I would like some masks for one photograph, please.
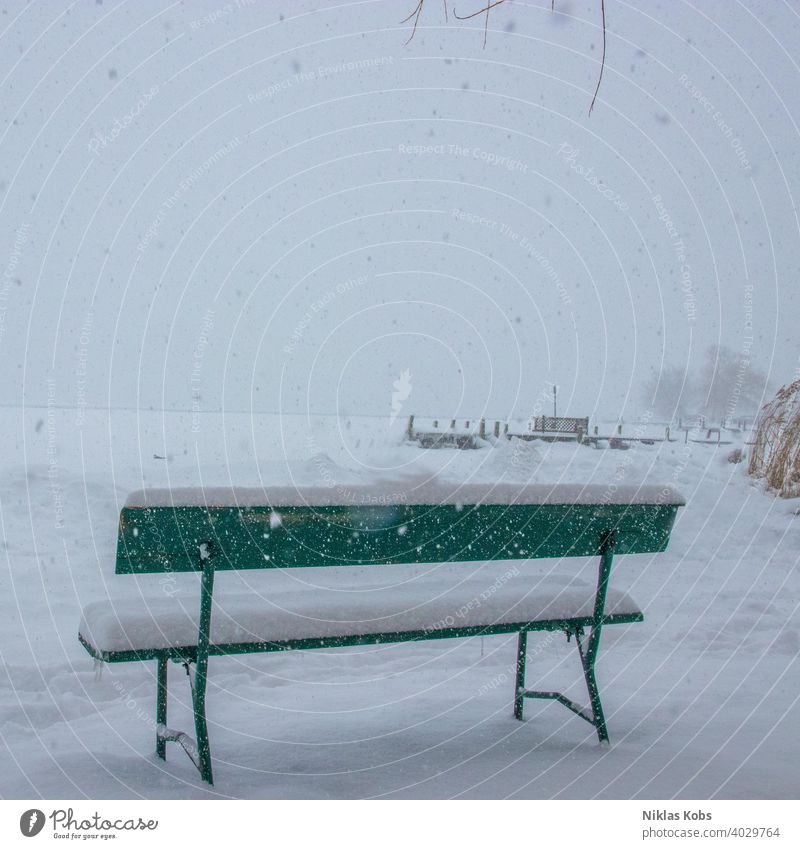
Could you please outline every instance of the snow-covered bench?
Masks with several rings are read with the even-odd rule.
[[[199,572],[201,600],[189,609],[176,598],[96,602],[84,608],[78,639],[93,657],[103,662],[157,661],[156,754],[165,759],[167,741],[180,742],[206,781],[213,782],[205,708],[209,656],[519,633],[513,715],[522,720],[524,698],[556,699],[593,725],[601,741],[609,739],[594,672],[602,626],[643,621],[642,613],[628,596],[608,587],[613,555],[664,551],[682,498],[670,488],[553,485],[427,486],[326,489],[220,489],[146,490],[131,495],[120,514],[116,562],[117,574]],[[322,609],[318,593],[293,591],[271,600],[214,593],[214,575],[219,570],[523,560],[597,555],[600,559],[596,585],[564,579],[534,583],[517,569],[505,569],[487,589],[486,578],[446,582],[429,575],[407,582],[391,604],[376,605],[370,593],[332,594]],[[541,630],[565,632],[578,646],[591,706],[587,711],[558,692],[528,690],[524,687],[527,633]],[[196,739],[167,727],[167,661],[185,663],[191,682]]]

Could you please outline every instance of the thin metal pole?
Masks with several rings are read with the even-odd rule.
[[[519,720],[523,720],[524,698],[522,694],[525,688],[525,674],[527,639],[527,631],[521,631],[519,635],[518,644],[516,666],[515,686],[514,717]]]
[[[201,584],[201,603],[196,670],[193,693],[194,717],[201,778],[213,785],[210,749],[205,712],[205,702],[207,679],[208,656],[214,575],[213,556],[204,560]]]
[[[166,740],[159,735],[159,731],[166,728],[167,720],[167,689],[168,677],[167,660],[166,656],[160,656],[157,661],[157,693],[156,716],[157,729],[156,744],[156,753],[159,758],[166,761]]]

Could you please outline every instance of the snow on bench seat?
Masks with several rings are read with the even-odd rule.
[[[273,599],[220,593],[214,595],[211,624],[212,645],[247,644],[419,631],[430,633],[441,630],[592,617],[596,588],[593,584],[568,578],[551,577],[539,581],[514,569],[456,583],[426,578],[408,582],[392,590],[335,589],[311,588],[301,591],[282,592]],[[159,650],[197,645],[198,609],[197,598],[161,598],[94,602],[85,608],[80,628],[81,639],[99,656],[118,652]],[[628,594],[609,588],[604,615],[641,616],[641,612]]]

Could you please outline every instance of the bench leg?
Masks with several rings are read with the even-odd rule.
[[[598,583],[592,620],[592,627],[585,648],[583,640],[583,627],[575,627],[565,631],[568,639],[574,634],[578,648],[591,705],[591,715],[562,694],[554,691],[535,691],[524,688],[527,632],[520,632],[517,656],[516,683],[514,711],[515,718],[522,719],[524,698],[531,698],[556,700],[594,726],[600,742],[608,742],[609,738],[604,714],[595,675],[595,667],[603,621],[606,595],[614,549],[614,535],[607,532],[602,541]]]
[[[166,656],[158,657],[157,664],[157,692],[156,717],[157,729],[165,729],[167,722],[167,686],[168,682],[167,667],[168,662]],[[156,753],[159,758],[166,760],[166,741],[163,735],[157,730],[156,741]]]
[[[198,770],[203,781],[213,784],[211,756],[205,708],[207,681],[212,593],[214,573],[213,565],[207,560],[204,564],[201,585],[201,605],[199,635],[196,656],[183,661],[189,679],[193,706],[195,733],[194,740],[187,734],[167,727],[167,657],[158,658],[157,727],[156,750],[158,756],[165,760],[167,742],[179,742]]]
[[[525,681],[525,673],[527,642],[527,631],[523,631],[519,632],[516,666],[514,710],[514,717],[519,720],[523,720]]]
[[[574,635],[577,643],[591,704],[591,714],[558,691],[527,690],[524,683],[525,673],[527,631],[521,633],[518,649],[514,715],[516,719],[522,720],[524,699],[528,698],[556,700],[595,727],[601,743],[608,741],[607,729],[594,673],[594,655],[591,646],[585,650],[582,643],[581,628],[574,631],[566,631],[568,638]]]
[[[595,664],[599,646],[605,607],[605,602],[613,559],[615,543],[613,533],[608,533],[603,540],[592,628],[588,640],[588,644],[585,653],[579,633],[575,636],[578,645],[591,704],[593,720],[600,742],[608,742],[609,738],[595,675]]]
[[[210,748],[205,711],[205,705],[207,678],[214,571],[213,560],[210,558],[204,562],[201,583],[201,603],[199,635],[197,653],[196,670],[192,690],[198,761],[198,767],[202,780],[213,784]]]
[[[203,669],[201,681],[201,671],[199,661],[195,674],[195,682],[192,688],[196,745],[197,767],[203,781],[213,784],[210,747],[205,710],[206,673]]]
[[[600,633],[600,629],[595,627],[589,635],[588,648],[584,651],[580,635],[576,634],[576,641],[579,651],[590,701],[593,721],[600,742],[608,742],[609,738],[603,709],[595,676],[595,663]]]

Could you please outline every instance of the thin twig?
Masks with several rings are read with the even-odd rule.
[[[605,11],[605,0],[600,0],[602,25],[602,52],[600,72],[589,109],[589,115],[591,115],[597,99],[603,76],[606,58],[607,36],[607,29]],[[489,13],[492,9],[505,3],[507,0],[492,0],[476,11],[466,15],[459,15],[455,9],[453,13],[455,18],[459,20],[467,20],[481,15],[485,15],[483,48],[486,47],[488,32]],[[414,26],[411,35],[406,44],[414,37],[423,6],[425,0],[419,0],[418,4],[415,9],[401,24],[414,18]],[[444,0],[445,16],[447,21],[447,0]],[[555,10],[555,0],[551,0],[551,11]]]
[[[464,16],[459,16],[454,8],[454,17],[460,20],[467,20],[488,12],[492,9],[506,2],[506,0],[495,0],[475,12],[469,14]]]
[[[481,9],[475,12],[465,16],[460,16],[454,11],[454,16],[460,20],[467,20],[481,14],[485,14],[484,38],[483,45],[483,49],[485,49],[488,35],[488,31],[489,13],[491,9],[504,3],[506,0],[494,0]]]
[[[606,52],[606,24],[604,4],[604,0],[601,0],[602,31],[603,39],[603,46],[600,73],[598,79],[597,84],[589,110],[589,115],[591,115],[598,93],[602,79],[605,62]]]
[[[408,22],[413,16],[414,22],[411,35],[405,43],[407,45],[413,38],[416,32],[418,23],[424,4],[425,0],[419,0],[418,4],[408,17],[400,22],[402,24]]]

